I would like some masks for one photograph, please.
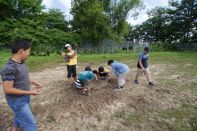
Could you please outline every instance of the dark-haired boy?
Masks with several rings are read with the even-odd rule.
[[[40,85],[34,81],[30,81],[29,78],[29,72],[28,68],[24,62],[28,57],[30,53],[31,49],[31,43],[28,42],[23,40],[16,40],[13,44],[11,48],[12,50],[12,55],[10,59],[9,59],[7,63],[1,71],[1,77],[3,82],[3,86],[5,94],[6,99],[9,106],[12,110],[14,114],[14,127],[10,130],[12,131],[16,131],[18,127],[22,128],[23,131],[36,131],[37,125],[36,127],[36,122],[30,108],[30,95],[39,95],[40,93]],[[30,90],[30,84],[32,84],[36,86],[36,90]]]
[[[117,77],[118,79],[117,84],[118,82],[118,87],[115,89],[120,90],[124,87],[125,83],[125,76],[128,72],[129,71],[129,67],[126,65],[117,61],[111,60],[109,60],[108,63],[108,65],[112,67],[113,74],[114,73]]]
[[[144,50],[144,52],[139,55],[138,63],[137,64],[137,69],[138,67],[134,83],[137,84],[139,84],[138,80],[140,76],[143,72],[145,74],[149,83],[149,85],[154,85],[152,81],[149,69],[148,63],[148,59],[149,53],[150,51],[148,47],[145,47]]]

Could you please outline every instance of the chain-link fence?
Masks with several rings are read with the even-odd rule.
[[[115,53],[119,52],[123,50],[126,52],[132,51],[136,53],[143,52],[143,49],[146,47],[151,47],[149,48],[153,51],[197,51],[197,43],[189,44],[181,44],[183,43],[175,44],[167,44],[163,43],[159,44],[160,43],[154,44],[150,44],[149,42],[143,41],[124,41],[120,43],[116,42],[112,40],[104,40],[100,42],[100,43],[96,45],[90,42],[87,42],[82,44],[76,48],[79,53]]]
[[[121,50],[122,46],[122,43],[118,43],[114,41],[110,40],[104,40],[102,41],[95,45],[95,44],[88,42],[80,44],[81,45],[77,47],[77,51],[80,53],[115,53]]]
[[[176,50],[181,51],[197,51],[197,43],[191,43],[187,44],[179,43],[180,44],[175,44],[175,46]]]
[[[123,51],[127,52],[132,51],[137,52],[135,53],[142,52],[144,48],[145,47],[149,47],[149,43],[148,42],[138,41],[137,42],[131,41],[124,41],[120,43],[118,43],[112,40],[103,40],[103,41],[96,45],[93,44],[89,42],[89,43],[87,42],[82,44],[76,48],[79,53],[115,53],[123,50]]]

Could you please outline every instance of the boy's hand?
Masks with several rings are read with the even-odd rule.
[[[40,90],[41,87],[42,89],[42,86],[38,85],[40,86],[35,86],[35,88]]]
[[[36,89],[40,89],[42,86],[40,84],[36,83],[34,83]]]
[[[38,83],[34,81],[31,81],[31,83],[37,87],[34,88],[39,89],[42,87],[39,83]]]
[[[66,53],[62,52],[61,55],[64,56],[65,56]]]
[[[30,91],[30,95],[35,95],[33,96],[38,95],[40,94],[40,90],[38,89]]]
[[[95,74],[95,79],[98,80],[98,76],[96,75]]]

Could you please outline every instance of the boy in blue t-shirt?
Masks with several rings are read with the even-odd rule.
[[[97,71],[95,70],[91,71],[91,69],[88,65],[85,69],[85,71],[80,72],[78,76],[78,79],[74,82],[75,88],[80,89],[82,92],[82,94],[86,94],[89,95],[90,93],[90,89],[88,88],[89,82],[95,78],[97,81],[97,75],[96,77]]]
[[[144,52],[140,54],[137,65],[138,70],[137,71],[134,83],[137,84],[139,84],[138,80],[141,74],[144,73],[147,77],[147,79],[149,83],[149,85],[154,85],[152,81],[149,69],[148,63],[149,49],[150,48],[146,47],[144,48]]]
[[[14,126],[11,130],[11,131],[15,131],[19,128],[22,128],[23,131],[36,131],[37,125],[36,127],[36,122],[32,113],[30,109],[30,95],[39,95],[40,93],[40,87],[41,87],[38,83],[29,80],[29,72],[28,68],[24,62],[28,57],[30,53],[31,47],[31,43],[29,43],[23,40],[16,40],[13,44],[11,48],[12,48],[12,56],[4,67],[0,72],[3,83],[3,86],[5,94],[6,99],[9,106],[12,110],[14,114]],[[36,89],[34,90],[30,90],[30,84],[31,84],[35,85]]]
[[[118,79],[117,83],[118,85],[116,89],[116,90],[120,90],[124,87],[125,83],[125,77],[126,75],[129,71],[129,67],[126,65],[117,61],[111,60],[109,60],[108,63],[108,65],[112,67],[112,70],[115,75]]]

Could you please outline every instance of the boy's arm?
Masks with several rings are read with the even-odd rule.
[[[98,80],[98,75],[94,74],[95,79]]]
[[[4,92],[7,94],[24,95],[39,95],[40,93],[40,91],[38,90],[29,91],[21,90],[14,88],[13,89],[13,85],[14,81],[4,81],[3,84]]]
[[[140,60],[138,61],[140,66],[143,71],[144,69],[144,68],[141,61]]]
[[[143,55],[141,55],[143,54],[139,55],[138,62],[142,70],[144,70],[144,68],[141,61],[142,61],[142,59]]]
[[[68,56],[71,58],[73,58],[76,54],[74,50],[73,53],[68,53]]]
[[[89,80],[93,80],[94,78],[94,74],[93,73],[89,73]]]
[[[115,75],[118,76],[120,75],[116,72],[116,71],[115,67],[112,66],[112,70]]]

